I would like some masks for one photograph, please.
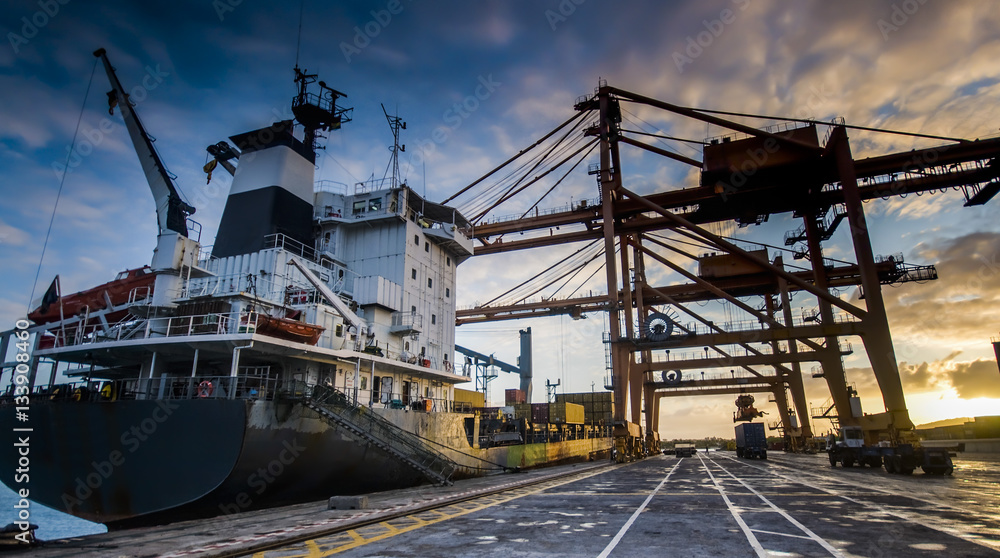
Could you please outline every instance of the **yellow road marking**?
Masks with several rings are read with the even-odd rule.
[[[538,485],[516,489],[504,494],[492,495],[465,502],[461,502],[433,510],[426,510],[419,513],[340,533],[329,536],[304,541],[309,554],[301,556],[308,558],[322,558],[362,546],[444,521],[465,515],[556,487],[603,473],[607,470],[599,470],[580,476],[550,481]],[[336,541],[346,533],[353,540],[325,551],[319,550],[319,543]],[[411,524],[401,527],[396,527],[388,522],[398,520],[411,520]],[[436,513],[438,517],[424,520],[414,517],[429,512]],[[266,558],[266,553],[257,553],[254,558]],[[382,527],[381,532],[374,534],[372,527]],[[372,534],[366,537],[362,531]],[[451,513],[443,510],[454,509]]]

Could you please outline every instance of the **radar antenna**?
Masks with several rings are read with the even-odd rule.
[[[345,108],[337,105],[337,99],[348,95],[328,87],[323,81],[318,81],[319,93],[312,93],[308,91],[308,86],[313,83],[317,83],[318,74],[309,74],[297,66],[293,69],[296,75],[295,80],[298,86],[298,92],[292,101],[292,111],[298,121],[305,129],[304,143],[315,152],[317,139],[324,137],[318,131],[338,130],[342,124],[350,121],[352,108]]]

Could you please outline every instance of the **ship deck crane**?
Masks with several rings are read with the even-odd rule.
[[[113,114],[114,107],[119,107],[156,204],[156,212],[160,232],[171,230],[185,237],[189,236],[187,217],[197,210],[182,199],[170,175],[153,146],[153,140],[147,133],[133,107],[130,99],[120,82],[103,48],[94,51],[95,56],[101,59],[112,87],[112,91],[108,92],[109,112]]]
[[[156,276],[149,303],[132,309],[135,314],[145,313],[151,316],[171,313],[175,305],[172,298],[180,289],[182,281],[186,278],[206,276],[208,272],[198,266],[201,251],[200,238],[192,238],[188,216],[195,213],[195,208],[184,201],[173,183],[173,179],[154,148],[152,139],[143,126],[104,49],[99,49],[93,53],[102,61],[112,88],[108,95],[110,113],[115,106],[119,107],[155,202],[158,227],[157,246],[153,255],[151,266]],[[194,230],[200,231],[200,225],[192,221]]]

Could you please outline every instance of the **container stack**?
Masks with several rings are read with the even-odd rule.
[[[614,400],[612,392],[586,392],[582,393],[556,394],[556,403],[572,403],[583,406],[584,414],[584,422],[588,424],[612,424],[614,417]]]

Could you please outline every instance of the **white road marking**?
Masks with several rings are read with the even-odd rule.
[[[749,490],[769,506],[784,517],[788,521],[794,525],[829,552],[834,556],[841,558],[846,558],[843,553],[828,543],[825,539],[821,538],[782,509],[777,506],[755,489],[723,467],[710,458],[710,460],[724,472]]]
[[[797,535],[793,534],[776,532],[758,529],[752,529],[753,532],[759,533],[786,537],[803,539],[807,540],[811,540],[811,537],[802,535]]]
[[[679,465],[679,460],[670,470],[662,480],[647,497],[646,499],[623,526],[612,540],[598,556],[598,558],[607,558],[614,549],[637,518],[640,513],[644,510],[651,500],[667,481]]]
[[[764,557],[768,556],[768,552],[764,549],[752,531],[747,525],[742,518],[737,507],[731,501],[726,494],[725,489],[714,476],[702,457],[698,455],[702,465],[708,474],[716,489],[720,494],[726,504],[728,509],[740,527],[758,557]]]
[[[894,511],[877,504],[862,501],[840,493],[832,489],[822,487],[803,480],[793,478],[776,472],[770,469],[745,463],[729,456],[720,456],[730,460],[758,470],[766,472],[772,475],[840,498],[855,504],[875,510],[886,515],[892,516],[929,529],[943,532],[956,538],[967,541],[992,550],[1000,550],[1000,542],[972,535],[957,528],[922,520],[918,515]],[[861,487],[849,484],[845,481],[833,478],[824,477],[815,473],[805,472],[809,476],[818,477],[822,480],[848,486],[852,491],[862,488],[875,492],[896,496],[900,496],[897,492],[870,487]],[[922,500],[911,493],[902,496],[919,501],[927,502],[926,500]],[[937,506],[947,508],[958,509],[938,502]],[[783,467],[792,468],[786,465],[775,464]],[[797,471],[798,474],[805,471]]]

